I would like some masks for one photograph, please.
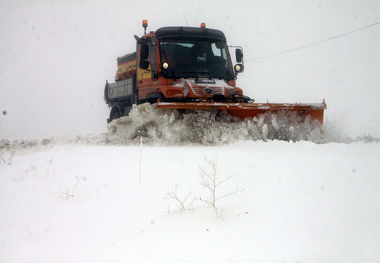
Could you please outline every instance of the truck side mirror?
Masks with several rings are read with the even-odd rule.
[[[148,62],[149,54],[149,47],[148,45],[144,43],[145,44],[141,44],[140,51],[140,58],[139,67],[143,69],[148,69],[149,67],[149,60]]]
[[[139,68],[140,67],[142,69],[148,69],[149,67],[149,61],[147,60],[140,60]]]
[[[239,63],[240,63],[242,62],[243,54],[242,50],[238,48],[238,49],[235,50],[236,61]]]
[[[146,44],[142,44],[140,50],[140,60],[144,60],[148,59],[149,53],[149,46]]]
[[[134,35],[134,37],[138,44],[141,44],[143,41],[143,39],[138,37],[137,35]]]

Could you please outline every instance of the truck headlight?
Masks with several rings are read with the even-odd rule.
[[[235,72],[241,72],[243,70],[243,66],[241,64],[237,64],[234,66]]]

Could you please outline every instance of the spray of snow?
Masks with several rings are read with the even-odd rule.
[[[312,141],[318,143],[324,142],[325,138],[321,127],[317,121],[308,118],[302,123],[297,123],[296,119],[296,115],[286,117],[284,112],[263,114],[256,118],[244,121],[241,121],[225,113],[219,114],[215,111],[194,111],[184,114],[180,114],[174,110],[156,110],[151,104],[142,104],[134,107],[128,116],[120,118],[110,123],[108,127],[109,131],[107,138],[110,142],[120,144],[126,144],[133,143],[138,141],[139,136],[143,136],[145,142],[156,144],[222,144],[248,140],[275,140],[296,141],[303,140]]]
[[[220,114],[210,111],[193,111],[182,115],[173,110],[156,110],[151,104],[142,104],[134,107],[128,116],[117,119],[108,124],[108,134],[96,134],[78,135],[74,137],[56,137],[37,140],[24,139],[12,140],[0,139],[0,157],[9,152],[32,148],[47,148],[62,144],[100,145],[105,144],[139,144],[142,137],[144,144],[159,145],[187,145],[191,144],[210,145],[219,145],[232,143],[240,141],[269,141],[273,140],[294,141],[310,141],[316,143],[352,143],[356,142],[379,143],[380,139],[368,134],[354,138],[341,134],[333,122],[325,122],[322,128],[318,122],[308,118],[302,123],[297,123],[297,117],[281,112],[275,114],[267,113],[251,120],[241,121],[224,113]]]

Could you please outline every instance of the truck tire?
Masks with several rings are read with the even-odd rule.
[[[121,115],[120,111],[118,107],[114,106],[111,110],[109,120],[108,118],[107,123],[111,123],[110,122],[121,117]]]
[[[137,94],[133,94],[132,97],[131,102],[132,106],[133,104],[138,105],[138,101],[139,103]]]
[[[128,116],[130,112],[132,109],[132,104],[131,106],[127,106],[124,108],[124,112],[123,116]]]
[[[156,103],[158,100],[163,101],[165,100],[165,98],[163,94],[159,92],[155,92],[148,94],[148,95],[146,99],[147,102],[151,104]]]

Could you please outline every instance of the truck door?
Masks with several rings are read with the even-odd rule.
[[[137,85],[139,92],[139,99],[142,100],[146,99],[149,94],[153,93],[157,90],[154,86],[154,82],[156,74],[156,42],[154,36],[146,39],[147,40],[140,43],[142,44],[138,44],[138,48],[139,54],[138,58],[137,81]]]

